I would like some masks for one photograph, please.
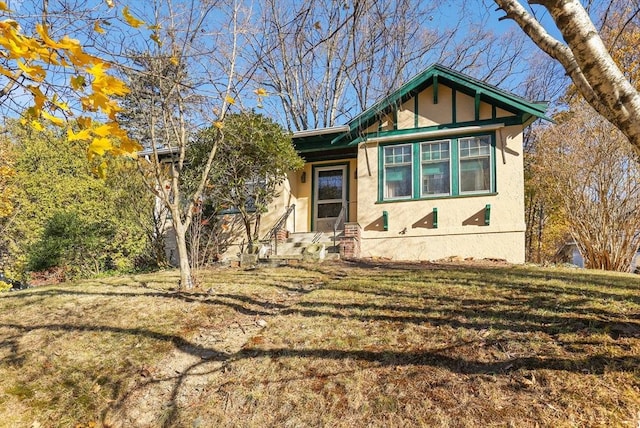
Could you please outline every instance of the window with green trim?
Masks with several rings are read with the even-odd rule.
[[[421,193],[423,196],[446,195],[450,195],[450,140],[437,141],[421,143],[421,180],[422,186]]]
[[[413,166],[412,145],[409,144],[384,148],[384,199],[412,198],[412,170]]]
[[[491,140],[490,136],[481,136],[479,137],[463,138],[459,139],[460,179],[460,194],[468,193],[487,192],[491,190]]]
[[[495,149],[492,135],[456,137],[440,140],[420,141],[395,145],[380,146],[380,165],[382,172],[380,179],[380,196],[382,201],[405,199],[415,199],[493,193],[495,189]]]

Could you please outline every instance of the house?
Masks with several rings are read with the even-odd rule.
[[[302,131],[294,133],[294,145],[306,162],[303,169],[289,174],[280,194],[262,220],[263,227],[292,233],[338,231],[341,254],[346,257],[382,257],[400,260],[432,260],[455,256],[466,258],[497,258],[520,264],[525,260],[524,182],[522,131],[539,117],[545,119],[546,103],[532,102],[440,65],[435,64],[343,126]]]

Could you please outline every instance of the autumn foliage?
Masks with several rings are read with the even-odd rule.
[[[97,56],[87,53],[79,40],[66,36],[57,40],[51,37],[46,22],[35,25],[35,35],[24,34],[19,23],[11,17],[11,12],[4,2],[0,2],[0,10],[10,17],[0,21],[0,56],[4,59],[0,64],[0,73],[8,81],[2,91],[4,96],[17,86],[31,97],[31,104],[22,114],[22,125],[29,125],[37,130],[42,130],[45,121],[60,127],[65,126],[72,117],[77,125],[76,131],[69,129],[69,140],[83,140],[88,142],[88,156],[90,160],[108,153],[114,155],[133,154],[140,148],[118,124],[116,116],[121,109],[116,98],[130,92],[124,82],[110,73],[111,65]],[[98,127],[95,123],[96,119],[104,119]],[[104,168],[106,164],[100,163],[99,170]],[[95,30],[101,32],[99,25]],[[64,78],[65,82],[59,83]]]

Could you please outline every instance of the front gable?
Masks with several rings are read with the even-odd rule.
[[[447,129],[484,126],[499,123],[505,126],[518,125],[526,126],[539,118],[549,119],[545,116],[547,104],[543,102],[532,102],[440,65],[435,64],[349,122],[349,131],[335,137],[331,142],[332,146],[353,145],[366,140],[370,137],[381,137],[389,135],[417,132],[423,133]]]

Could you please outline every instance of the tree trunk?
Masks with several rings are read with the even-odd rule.
[[[191,267],[189,261],[189,256],[187,246],[186,233],[187,229],[181,222],[174,217],[174,228],[176,236],[176,242],[178,253],[180,272],[180,278],[179,289],[189,289],[193,288],[193,283],[191,273]]]

